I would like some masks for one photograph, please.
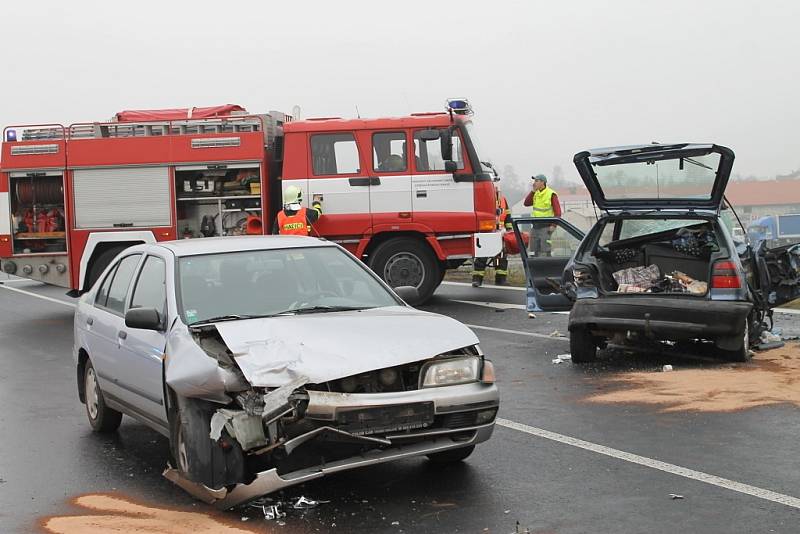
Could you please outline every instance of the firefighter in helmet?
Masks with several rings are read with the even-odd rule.
[[[283,208],[277,215],[272,231],[273,234],[306,236],[310,235],[313,223],[314,225],[322,214],[322,200],[321,196],[313,201],[311,209],[306,208],[302,206],[302,191],[298,186],[290,185],[284,190],[283,197]]]
[[[490,260],[494,260],[495,264],[495,284],[499,286],[503,286],[507,285],[508,266],[507,252],[504,246],[500,254],[493,258],[483,258],[477,257],[473,260],[472,283],[472,287],[480,287],[484,281],[486,267]],[[510,209],[506,198],[500,191],[496,189],[497,215],[497,229],[506,232],[512,232],[513,228]]]

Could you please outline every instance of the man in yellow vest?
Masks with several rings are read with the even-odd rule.
[[[534,218],[541,217],[561,217],[561,209],[557,194],[554,190],[547,186],[547,177],[541,175],[532,176],[533,182],[533,189],[525,198],[524,205],[532,208],[531,214]],[[551,256],[551,235],[555,229],[555,225],[549,224],[539,224],[533,223],[530,234],[530,250],[537,256]]]

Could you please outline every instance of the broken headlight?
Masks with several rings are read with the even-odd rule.
[[[422,388],[461,384],[477,381],[479,378],[480,358],[475,356],[460,358],[452,358],[432,361],[426,364],[423,369],[421,374],[422,378]]]

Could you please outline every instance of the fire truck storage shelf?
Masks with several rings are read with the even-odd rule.
[[[180,237],[187,238],[246,234],[248,225],[256,218],[260,221],[261,199],[260,194],[251,194],[257,191],[260,193],[260,168],[256,165],[249,166],[237,165],[210,165],[176,168],[175,173],[178,228]]]
[[[9,180],[10,204],[12,218],[11,225],[14,254],[35,254],[64,253],[67,249],[64,221],[64,205],[63,172],[40,172],[10,173]]]

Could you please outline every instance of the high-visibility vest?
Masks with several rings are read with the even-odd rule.
[[[277,216],[278,226],[279,235],[292,235],[307,236],[311,233],[311,228],[307,221],[307,209],[303,207],[293,215],[287,215],[283,210],[279,212]]]
[[[510,211],[507,200],[504,195],[500,195],[499,201],[498,226],[499,229],[503,229],[510,230],[513,228],[510,219]]]
[[[532,211],[531,213],[533,217],[554,217],[554,211],[552,207],[552,196],[556,193],[551,188],[546,187],[540,191],[533,191]]]

